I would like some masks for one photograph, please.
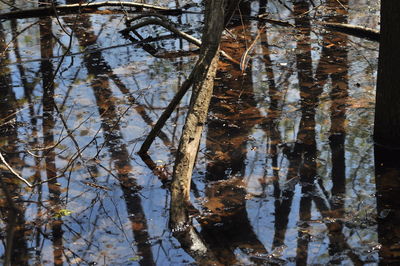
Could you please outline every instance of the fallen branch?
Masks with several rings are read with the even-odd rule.
[[[171,9],[164,7],[149,4],[141,3],[130,2],[114,1],[103,1],[105,2],[84,3],[60,5],[46,7],[42,7],[20,10],[0,14],[0,19],[10,19],[17,18],[17,19],[26,18],[39,17],[72,14],[76,12],[76,11],[80,11],[82,13],[87,13],[102,7],[130,7],[138,9],[140,11],[143,9],[147,9],[154,10],[158,12],[172,14],[180,14],[184,11],[181,9]]]
[[[184,81],[179,90],[160,117],[146,138],[138,152],[139,155],[147,154],[149,148],[154,140],[160,132],[162,128],[183,97],[192,85],[195,77],[199,77],[204,71],[204,67],[202,64],[202,55],[198,60],[193,70],[187,79]],[[188,34],[181,31],[168,22],[163,19],[157,19],[153,18],[129,27],[119,32],[126,36],[131,31],[135,32],[137,28],[138,29],[142,27],[147,25],[154,24],[159,25],[174,33],[188,41],[198,46],[201,46],[202,42]],[[234,63],[240,66],[240,63],[222,51],[220,53]]]
[[[380,32],[377,30],[355,25],[339,23],[327,22],[317,21],[316,24],[320,25],[327,28],[331,29],[357,37],[362,38],[366,38],[375,41],[379,42],[380,36]],[[267,14],[262,14],[257,16],[257,19],[264,21],[268,23],[282,26],[291,27],[296,27],[289,22],[280,20],[270,19],[266,18]]]
[[[32,188],[34,186],[31,183],[19,175],[7,162],[1,153],[0,151],[0,159],[2,162],[12,174],[14,174],[17,178],[25,183],[28,187]]]
[[[339,32],[345,33],[351,35],[362,38],[367,38],[371,40],[379,42],[380,36],[380,32],[377,30],[355,25],[339,23],[328,22],[316,21],[317,24],[327,28],[333,29]],[[294,27],[296,26],[287,21],[278,20],[272,19],[267,18],[268,14],[267,13],[263,14],[257,15],[257,19],[264,21],[268,23],[283,26],[290,27]]]
[[[367,38],[371,40],[379,42],[380,38],[380,32],[377,30],[372,29],[354,25],[338,23],[326,22],[320,22],[316,23],[327,28],[333,29],[343,33],[349,34],[358,37],[363,38]]]

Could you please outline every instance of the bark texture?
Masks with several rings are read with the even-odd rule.
[[[204,123],[206,119],[213,88],[213,82],[217,69],[219,45],[224,25],[224,18],[225,1],[221,0],[211,0],[206,2],[205,26],[203,31],[201,53],[200,57],[193,71],[197,72],[194,82],[192,95],[188,113],[176,156],[176,160],[173,173],[173,177],[171,191],[171,206],[170,219],[171,227],[176,230],[182,230],[189,221],[187,208],[190,198],[190,185],[193,168],[197,154],[199,144]]]
[[[375,165],[377,208],[378,215],[377,219],[378,223],[378,237],[381,247],[379,252],[380,260],[380,265],[397,265],[400,260],[400,202],[399,198],[400,188],[400,158],[399,160],[400,146],[400,69],[399,65],[400,53],[400,1],[388,0],[381,0],[381,32],[378,73],[378,78],[376,96],[376,109],[374,130],[375,150]]]
[[[400,1],[386,0],[381,0],[381,34],[378,73],[378,78],[376,96],[376,107],[374,131],[374,138],[376,142],[385,146],[394,147],[400,147],[400,69],[399,65],[400,53]]]

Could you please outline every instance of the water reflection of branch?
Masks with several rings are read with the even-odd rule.
[[[121,90],[126,93],[125,86],[120,82],[118,78],[112,74],[112,69],[106,62],[100,52],[85,55],[84,59],[84,63],[89,73],[96,77],[92,80],[91,84],[95,97],[98,110],[101,120],[101,127],[104,132],[104,142],[97,152],[97,157],[103,147],[107,147],[111,154],[111,159],[114,163],[117,173],[118,180],[124,198],[133,235],[137,243],[137,248],[142,258],[139,263],[142,265],[155,265],[153,257],[149,235],[147,231],[147,222],[139,194],[141,188],[137,183],[135,179],[128,175],[132,167],[129,161],[129,154],[124,143],[119,123],[123,116],[118,115],[116,106],[112,96],[112,91],[108,88],[109,82],[112,76]],[[95,44],[95,35],[92,30],[91,22],[87,18],[83,18],[83,24],[76,28],[75,33],[81,46],[86,47]],[[128,109],[132,107],[132,103]]]
[[[110,70],[111,71],[107,71],[107,75],[127,98],[131,105],[132,106],[134,106],[135,111],[142,117],[143,121],[147,123],[149,125],[154,125],[153,121],[150,116],[146,113],[146,106],[143,105],[138,102],[136,98],[132,96],[132,94],[125,84],[121,81],[117,75],[116,75]],[[162,140],[167,147],[171,146],[171,142],[168,136],[161,129],[159,133],[158,132],[158,137]],[[141,90],[141,87],[137,89]],[[150,88],[146,88],[146,90],[148,89]],[[123,116],[126,112],[124,112]]]
[[[272,166],[274,179],[273,180],[275,203],[275,233],[273,239],[273,244],[272,249],[278,248],[284,246],[284,238],[288,223],[291,203],[294,195],[293,190],[294,186],[286,186],[282,192],[279,185],[278,154],[277,147],[281,140],[278,124],[282,113],[283,104],[281,103],[284,98],[281,93],[277,88],[275,84],[275,80],[269,48],[267,35],[264,32],[261,37],[262,42],[263,56],[268,79],[270,103],[267,113],[266,121],[263,125],[263,129],[267,132],[270,137],[271,146],[269,152],[272,156]],[[290,160],[288,169],[287,182],[291,182],[294,180],[297,184],[296,173],[292,169],[296,169],[301,161],[298,160]],[[281,108],[279,108],[280,102],[281,104]]]
[[[371,61],[365,54],[365,52],[361,52],[360,49],[361,48],[365,49],[369,49],[373,51],[378,52],[377,50],[374,50],[370,48],[366,47],[362,44],[358,43],[355,43],[353,40],[349,39],[348,42],[350,43],[354,50],[356,50],[361,57],[366,61],[370,68],[370,71],[373,73],[376,69],[376,65],[374,66],[371,62]],[[372,78],[376,77],[374,76],[370,77]]]
[[[2,47],[3,51],[0,54],[0,56],[5,56],[6,53],[9,47],[12,43],[15,44],[19,35],[20,35],[24,32],[29,29],[33,26],[39,23],[39,21],[37,21],[27,26],[21,30],[20,31],[16,31],[15,28],[13,29],[12,34],[12,40],[9,41],[5,46],[6,47]],[[16,25],[14,20],[13,21],[14,23],[12,24]],[[25,78],[23,75],[22,78]]]
[[[43,124],[42,128],[43,134],[43,141],[45,146],[52,145],[54,142],[54,132],[55,124],[54,113],[56,106],[54,100],[54,92],[55,86],[54,79],[61,66],[61,61],[55,71],[51,62],[47,60],[43,60],[40,65],[40,70],[42,74],[43,98],[42,97],[43,107]],[[54,150],[49,150],[45,158],[46,172],[47,179],[53,179],[48,183],[49,197],[49,201],[52,206],[51,212],[53,216],[61,209],[61,188],[56,184],[57,180],[54,178],[57,176],[56,159],[56,155]],[[62,226],[63,222],[60,216],[50,222],[51,232],[52,230],[53,258],[54,265],[63,265],[63,231]],[[39,28],[40,34],[40,52],[42,57],[51,57],[53,53],[53,44],[51,35],[52,27],[52,21],[48,19],[41,19]]]
[[[343,69],[337,75],[326,71],[328,65],[331,66],[332,50],[324,46],[321,54],[321,58],[318,64],[316,72],[316,80],[312,78],[310,31],[310,23],[307,17],[298,17],[296,20],[296,25],[301,26],[300,31],[304,34],[302,39],[297,41],[297,46],[303,53],[297,55],[297,63],[299,71],[298,75],[301,99],[302,113],[297,143],[302,143],[304,163],[300,168],[301,186],[302,184],[301,213],[302,221],[307,224],[311,216],[311,200],[313,201],[323,218],[329,221],[326,225],[329,231],[328,236],[330,240],[331,250],[336,251],[336,247],[340,247],[339,250],[346,250],[348,256],[355,265],[361,265],[362,262],[358,255],[353,252],[347,243],[342,228],[342,223],[334,218],[341,218],[343,209],[342,203],[333,202],[332,200],[328,201],[318,195],[315,179],[317,175],[316,170],[317,166],[315,160],[317,156],[316,145],[316,139],[315,120],[316,110],[323,86],[327,83],[329,76],[332,76],[332,89],[330,95],[332,99],[331,116],[332,123],[330,131],[331,133],[330,143],[332,151],[332,180],[333,184],[332,191],[332,195],[339,196],[344,190],[344,137],[343,128],[345,110],[342,103],[347,94],[345,50],[339,50],[339,56],[335,53],[338,58],[335,62]],[[307,261],[307,253],[308,243],[307,236],[299,229],[298,252],[298,260],[303,263]],[[306,2],[295,3],[295,11],[301,13],[308,9]],[[336,134],[340,134],[340,138],[335,139]],[[310,88],[309,84],[316,84]],[[323,41],[329,41],[325,37]],[[344,81],[344,85],[338,83]]]
[[[272,61],[270,56],[270,52],[267,31],[263,31],[261,34],[261,40],[263,55],[267,78],[268,78],[268,95],[270,99],[270,103],[268,109],[265,123],[262,123],[262,126],[269,136],[270,140],[267,146],[270,145],[269,150],[266,152],[272,156],[272,162],[273,180],[274,192],[275,200],[278,200],[277,196],[280,195],[279,178],[278,153],[278,145],[282,142],[281,135],[279,128],[279,122],[281,117],[283,105],[282,102],[284,98],[281,92],[277,89],[276,85],[275,78]],[[264,181],[262,184],[263,190],[264,194],[267,184],[265,180],[266,176],[264,173]],[[259,13],[261,13],[263,9],[260,3],[260,9]],[[275,206],[277,206],[278,202],[275,202]],[[278,106],[281,105],[281,108]]]
[[[352,180],[352,189],[354,193],[354,195],[359,195],[358,191],[356,189],[356,185],[355,183],[357,180],[358,171],[360,170],[365,160],[371,156],[371,151],[374,147],[374,145],[370,145],[368,149],[365,152],[363,156],[361,156],[360,160],[357,166],[354,170],[353,173],[350,174],[349,179]]]
[[[29,187],[31,188],[33,187],[31,183],[19,175],[7,162],[1,153],[0,151],[0,159],[1,161],[13,175],[23,182]]]
[[[137,40],[129,35],[131,31],[137,34],[136,30],[142,27],[149,25],[157,25],[161,26],[177,35],[191,43],[199,47],[201,46],[201,41],[186,33],[181,31],[169,22],[164,20],[158,19],[148,19],[142,22],[136,24],[125,29],[119,32],[127,38],[135,41]],[[222,50],[218,52],[227,59],[237,65],[241,65],[238,61],[234,59],[228,54]],[[147,52],[156,57],[158,56],[157,50],[152,47],[143,47]]]
[[[90,49],[86,48],[84,51],[71,53],[69,52],[66,54],[61,55],[53,56],[50,58],[46,58],[32,59],[23,61],[19,59],[14,63],[9,64],[11,65],[16,64],[18,65],[33,62],[41,62],[39,61],[54,59],[66,57],[70,57],[92,53],[94,53],[117,48],[129,46],[141,44],[168,39],[174,38],[176,36],[173,34],[167,34],[169,35],[165,35],[157,37],[149,37],[141,41],[132,42],[124,44],[113,45],[105,47],[100,48]]]
[[[283,4],[282,0],[278,0],[279,3],[289,11],[292,13],[293,13],[293,10],[288,6],[284,3]]]

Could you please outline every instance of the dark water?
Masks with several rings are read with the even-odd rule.
[[[12,265],[192,265],[210,263],[229,265],[312,264],[372,265],[380,262],[381,243],[378,234],[378,217],[387,216],[388,209],[377,211],[374,158],[372,135],[378,43],[325,29],[317,21],[346,23],[378,29],[379,2],[366,0],[350,1],[299,1],[295,4],[271,0],[264,11],[264,1],[245,2],[241,8],[242,19],[235,18],[222,40],[222,49],[239,61],[246,50],[256,39],[245,70],[221,60],[206,125],[192,181],[193,225],[199,236],[198,250],[207,249],[212,256],[205,259],[192,254],[168,227],[170,194],[168,188],[177,147],[189,100],[187,95],[169,120],[149,152],[153,164],[145,163],[136,153],[148,132],[190,72],[196,56],[181,56],[180,51],[196,50],[194,46],[174,37],[158,26],[144,28],[138,32],[144,37],[163,38],[150,43],[158,52],[155,57],[117,32],[125,28],[123,14],[86,15],[3,20],[0,25],[0,79],[0,150],[8,163],[23,177],[35,185],[31,190],[1,165],[0,214],[1,263]],[[184,14],[170,17],[184,31],[201,37],[202,14]],[[255,17],[267,10],[270,18],[289,21],[294,27],[259,22]],[[160,5],[175,8],[175,2],[155,1]],[[26,1],[16,1],[17,6],[26,7]],[[194,6],[189,10],[201,12],[201,6]],[[0,2],[2,13],[10,8]],[[181,5],[192,2],[177,1]]]

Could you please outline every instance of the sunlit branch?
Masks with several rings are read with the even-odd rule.
[[[27,186],[31,188],[33,187],[31,183],[24,178],[19,175],[7,162],[1,153],[0,151],[0,159],[2,162],[7,168],[10,172],[20,180],[24,182]]]

